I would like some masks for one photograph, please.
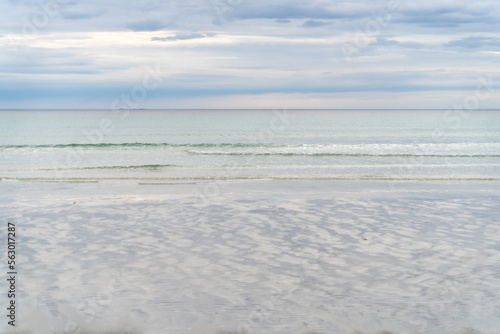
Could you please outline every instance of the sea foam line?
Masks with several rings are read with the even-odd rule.
[[[237,177],[215,176],[181,177],[114,177],[78,178],[64,178],[12,177],[6,177],[0,178],[0,181],[42,182],[57,182],[66,183],[89,182],[94,183],[102,181],[114,181],[125,180],[140,181],[144,180],[151,181],[216,181],[243,181],[247,180],[252,181],[262,180],[281,181],[310,181],[323,180],[327,181],[344,180],[382,180],[405,181],[500,181],[500,177],[466,177],[462,176],[452,177],[442,176],[430,177],[426,176],[404,177],[380,176],[376,175],[365,175],[359,176],[355,175],[349,176],[270,176],[258,175],[256,176],[243,176]]]

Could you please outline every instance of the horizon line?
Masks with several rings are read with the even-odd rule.
[[[205,110],[207,111],[222,110],[226,111],[233,110],[237,111],[268,110],[375,110],[387,110],[385,111],[394,110],[392,111],[401,110],[428,111],[459,110],[463,109],[449,108],[377,108],[285,108],[274,108],[164,108],[139,108],[127,109],[93,108],[85,109],[63,108],[32,109],[30,108],[0,108],[0,112],[3,111],[163,111],[186,110],[197,110],[201,111]],[[500,111],[500,108],[496,109],[471,109],[466,111],[472,112],[477,111]]]

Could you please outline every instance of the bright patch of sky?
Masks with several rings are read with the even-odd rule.
[[[459,0],[438,1],[376,0],[371,1],[285,0],[264,1],[258,0],[153,0],[127,3],[115,0],[98,1],[94,0],[9,0],[0,3],[0,108],[110,108],[118,106],[148,108],[449,108],[476,92],[478,85],[490,93],[480,101],[480,108],[500,108],[500,2],[485,0],[472,2]]]

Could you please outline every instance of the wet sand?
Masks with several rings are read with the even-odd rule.
[[[500,326],[500,206],[499,182],[464,181],[406,182],[382,181],[257,181],[190,183],[182,184],[154,182],[40,183],[2,181],[0,185],[0,215],[4,223],[15,222],[18,230],[19,276],[19,329],[32,333],[184,333],[203,334],[226,333],[378,333],[497,333]],[[6,295],[0,301],[5,305]]]

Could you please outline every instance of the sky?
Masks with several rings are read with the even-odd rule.
[[[500,1],[424,0],[420,1],[398,0],[343,1],[319,0],[148,0],[127,3],[121,0],[0,0],[0,108],[73,109],[155,108],[162,109],[193,108],[314,108],[329,109],[346,108],[385,109],[500,109]]]

